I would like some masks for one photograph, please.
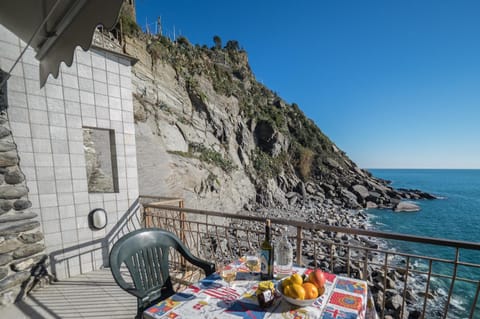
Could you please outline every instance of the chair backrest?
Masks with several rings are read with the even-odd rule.
[[[113,247],[110,253],[110,267],[115,280],[120,287],[133,294],[139,299],[139,309],[146,306],[156,300],[163,299],[174,293],[170,279],[169,270],[169,256],[170,248],[173,248],[179,252],[191,263],[204,269],[205,273],[208,275],[214,272],[214,265],[199,259],[192,255],[179,239],[173,233],[160,229],[151,228],[137,230],[130,233],[121,238]],[[124,280],[120,270],[122,264],[125,264],[129,271],[134,285],[134,288]]]

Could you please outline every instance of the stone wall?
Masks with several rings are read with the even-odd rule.
[[[32,204],[27,198],[28,190],[26,186],[24,175],[19,166],[19,159],[16,146],[11,133],[6,112],[0,112],[0,119],[0,305],[12,303],[19,295],[29,288],[31,284],[30,276],[32,267],[44,257],[45,246],[43,241],[44,237],[40,229],[40,224],[37,214],[31,211]],[[22,289],[21,283],[25,283]]]

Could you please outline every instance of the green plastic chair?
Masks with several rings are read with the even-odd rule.
[[[111,271],[116,282],[120,287],[129,293],[137,297],[137,317],[141,318],[143,311],[152,305],[174,294],[175,292],[172,285],[169,272],[169,252],[171,247],[177,250],[187,261],[203,270],[207,276],[215,272],[215,265],[192,255],[186,246],[181,242],[179,238],[172,233],[161,229],[149,228],[134,231],[126,235],[114,244],[109,257]],[[126,282],[121,272],[121,264],[125,264],[131,276],[133,282],[133,286]]]

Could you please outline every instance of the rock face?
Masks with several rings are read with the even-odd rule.
[[[37,214],[28,210],[31,206],[31,202],[26,197],[28,190],[25,184],[24,176],[18,165],[19,161],[15,144],[8,127],[8,117],[3,111],[0,115],[0,306],[13,302],[21,291],[21,285],[25,284],[28,288],[33,280],[30,274],[31,269],[41,258],[45,248],[42,242],[43,234],[39,231],[40,223],[36,220]]]
[[[396,190],[389,186],[387,181],[372,177],[370,173],[361,169],[330,141],[312,121],[305,117],[298,105],[286,103],[275,93],[257,81],[249,66],[246,52],[231,45],[222,49],[193,46],[186,41],[173,42],[165,37],[149,37],[143,35],[134,39],[127,38],[125,51],[139,59],[132,70],[140,194],[184,197],[189,207],[215,210],[238,211],[245,205],[259,205],[263,207],[283,207],[301,204],[308,198],[323,204],[331,203],[348,209],[371,208],[393,208],[403,199],[417,199],[431,197],[418,191]]]

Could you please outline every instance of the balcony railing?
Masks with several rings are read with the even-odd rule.
[[[480,290],[480,244],[475,243],[405,235],[361,229],[356,229],[275,218],[270,218],[275,232],[279,235],[279,226],[284,225],[288,227],[288,236],[294,247],[294,256],[297,264],[312,267],[319,267],[331,272],[367,280],[374,300],[374,306],[380,319],[388,315],[397,318],[480,318],[480,306],[478,302]],[[264,237],[264,217],[182,208],[184,202],[180,199],[168,199],[168,201],[144,203],[143,223],[145,227],[159,227],[173,232],[184,241],[194,254],[205,259],[217,262],[222,262],[240,257],[248,250],[258,248]],[[401,251],[392,247],[400,247],[406,243],[414,247],[422,247],[422,254],[412,251]]]

